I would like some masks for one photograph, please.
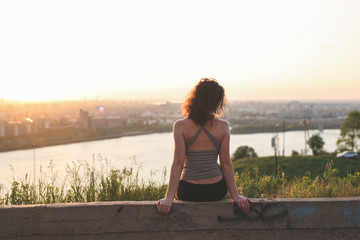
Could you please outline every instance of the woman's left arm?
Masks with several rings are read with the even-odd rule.
[[[230,136],[230,132],[228,124],[226,124],[225,129],[225,134],[221,143],[220,152],[219,151],[220,159],[220,164],[223,174],[231,195],[233,199],[237,204],[242,211],[246,214],[249,213],[251,200],[244,196],[239,195],[236,185],[234,177],[234,171],[232,163],[230,157],[229,150]]]

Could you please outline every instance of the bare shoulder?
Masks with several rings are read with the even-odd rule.
[[[214,119],[214,122],[218,129],[221,129],[223,131],[228,131],[229,129],[229,125],[228,121],[220,119]]]
[[[188,124],[189,119],[179,119],[175,121],[173,125],[173,129],[176,130],[181,130],[185,128],[189,123]]]

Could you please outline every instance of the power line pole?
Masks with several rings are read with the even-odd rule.
[[[36,184],[36,163],[35,148],[36,144],[37,143],[33,142],[33,182],[34,190],[33,188],[34,193],[34,197],[35,197],[36,191],[35,192]]]
[[[274,159],[275,157],[274,166],[274,176],[275,180],[277,176],[277,154],[278,156],[277,152],[279,147],[279,145],[278,130],[279,124],[276,124],[275,126],[276,130],[276,134],[272,139],[271,143],[273,148],[274,148]]]
[[[307,139],[309,138],[309,134],[307,128],[307,118],[304,118],[303,122],[304,126],[304,135],[305,145],[304,145],[305,147],[304,152],[306,156],[307,154]]]
[[[285,120],[283,120],[283,156],[285,156]]]

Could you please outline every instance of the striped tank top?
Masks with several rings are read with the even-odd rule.
[[[222,175],[222,172],[217,162],[220,146],[220,142],[207,130],[202,126],[195,134],[192,138],[191,138],[185,143],[186,151],[186,155],[181,179],[186,180],[196,180],[209,178],[216,177]],[[209,138],[216,148],[217,149],[211,150],[190,150],[189,148],[196,140],[200,134],[203,129]]]

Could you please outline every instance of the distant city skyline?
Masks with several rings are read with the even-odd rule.
[[[287,1],[283,0],[267,1],[263,0],[245,1],[185,1],[177,2],[156,0],[152,1],[42,1],[0,1],[0,99],[33,101],[94,99],[157,100],[182,101],[201,77],[215,77],[225,88],[229,100],[297,100],[301,101],[318,100],[360,100],[360,1],[352,0]]]

